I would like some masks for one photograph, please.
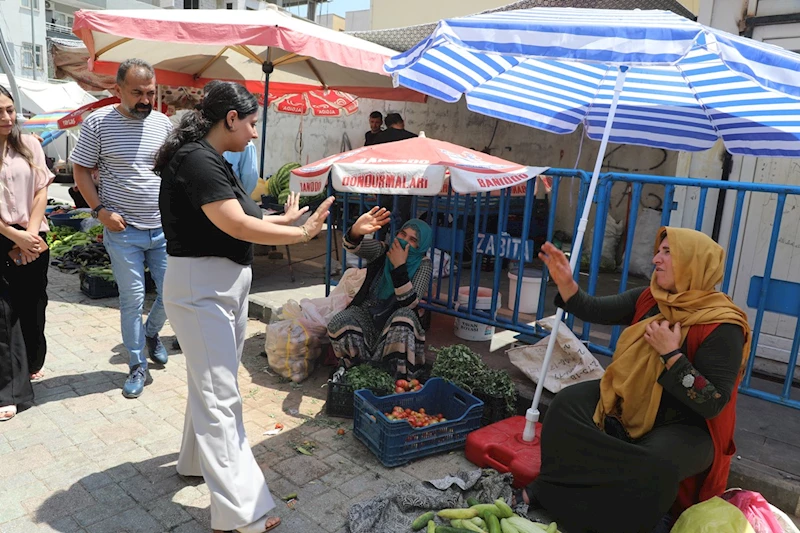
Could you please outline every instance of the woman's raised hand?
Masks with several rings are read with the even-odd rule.
[[[309,209],[308,205],[302,208],[299,207],[300,195],[299,193],[291,192],[284,207],[284,216],[288,223],[292,224],[300,218]]]
[[[376,206],[369,211],[361,215],[349,230],[352,237],[358,238],[375,232],[390,222],[391,213],[385,208]]]
[[[331,196],[322,202],[315,212],[310,216],[304,225],[309,237],[312,238],[319,234],[328,216],[330,208],[335,199],[335,196]]]
[[[573,277],[569,262],[564,253],[548,241],[542,246],[539,257],[548,268],[551,279],[555,282],[562,298],[565,302],[578,292],[579,288]]]

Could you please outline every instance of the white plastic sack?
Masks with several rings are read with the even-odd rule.
[[[624,221],[617,222],[610,214],[607,216],[601,252],[600,271],[607,272],[613,272],[616,268],[616,261],[617,249],[623,233],[624,227]],[[583,264],[588,265],[591,259],[594,227],[587,234],[583,246],[583,253],[581,259]]]
[[[649,278],[653,270],[653,245],[656,238],[656,234],[661,226],[661,212],[653,209],[644,208],[638,216],[635,229],[632,249],[628,252],[631,257],[629,269],[629,273],[635,275]]]
[[[270,367],[281,376],[296,382],[304,381],[313,371],[317,361],[322,352],[322,347],[329,342],[327,331],[327,324],[334,315],[345,309],[353,298],[346,291],[347,283],[340,292],[325,298],[303,299],[299,303],[294,300],[288,300],[283,307],[282,314],[285,319],[267,326],[265,349]]]
[[[556,343],[550,365],[545,379],[544,388],[553,393],[557,393],[564,388],[577,383],[590,380],[599,379],[603,376],[604,370],[596,359],[581,341],[563,324],[559,329]],[[507,353],[511,362],[533,381],[537,383],[541,372],[550,335],[534,345],[523,346],[510,349]],[[538,324],[547,329],[552,330],[555,318],[552,316],[541,319]]]
[[[348,268],[343,274],[338,283],[331,291],[331,295],[343,294],[347,296],[352,300],[361,288],[366,277],[367,269],[365,268]]]

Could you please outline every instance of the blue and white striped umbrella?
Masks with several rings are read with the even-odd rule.
[[[443,20],[431,36],[408,51],[391,59],[385,66],[398,84],[451,103],[466,95],[469,110],[561,134],[572,132],[582,122],[590,138],[600,140],[606,123],[620,66],[628,66],[610,136],[610,142],[692,151],[709,149],[720,137],[731,154],[800,157],[800,54],[710,28],[666,11],[593,10],[569,8],[536,8]]]
[[[608,141],[677,150],[696,151],[708,149],[721,137],[729,152],[743,155],[800,157],[800,56],[782,49],[712,29],[669,12],[654,11],[592,10],[569,8],[538,8],[487,14],[441,21],[431,36],[408,51],[389,60],[384,67],[398,84],[452,103],[465,94],[469,110],[561,134],[573,132],[581,122],[590,138],[602,140],[587,197],[593,198]],[[531,408],[527,412],[523,440],[533,442],[539,414],[538,406],[564,310],[558,309]],[[592,201],[585,201],[569,264],[575,271]]]

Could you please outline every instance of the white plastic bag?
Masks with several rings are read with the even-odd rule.
[[[331,291],[331,295],[341,294],[345,294],[352,300],[361,288],[366,277],[367,269],[365,268],[348,268],[343,274],[338,283]]]
[[[553,393],[557,393],[564,388],[577,383],[601,378],[604,370],[596,359],[581,341],[565,325],[559,328],[557,340],[544,385],[547,390]],[[547,347],[550,338],[549,335],[534,345],[523,346],[511,349],[507,351],[510,361],[533,381],[537,383],[540,375]],[[543,327],[552,330],[554,323],[554,316],[544,318],[537,323]]]
[[[624,225],[624,221],[617,222],[610,214],[607,216],[604,234],[601,252],[600,271],[605,272],[612,272],[616,270],[616,258],[618,246],[623,233]],[[591,258],[594,228],[587,234],[583,245],[582,264],[589,265]]]
[[[322,347],[329,342],[326,325],[335,314],[345,309],[353,298],[347,292],[347,284],[345,284],[338,294],[332,293],[328,298],[304,299],[298,303],[294,300],[287,301],[282,310],[282,314],[285,319],[267,326],[265,349],[270,367],[281,376],[296,382],[304,381],[313,371],[317,361],[322,352]],[[355,287],[350,283],[351,290]]]
[[[644,208],[638,216],[635,229],[632,250],[630,250],[631,259],[629,269],[630,274],[649,278],[653,270],[653,245],[656,238],[656,234],[661,226],[661,212],[653,209]]]

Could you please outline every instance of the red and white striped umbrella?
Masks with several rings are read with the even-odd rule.
[[[527,181],[545,171],[550,167],[531,167],[507,161],[497,157],[442,141],[426,138],[424,134],[417,138],[369,146],[332,156],[293,170],[290,179],[290,189],[304,195],[315,195],[325,190],[328,174],[330,170],[334,189],[343,192],[432,196],[437,195],[445,188],[448,175],[454,191],[463,194],[486,192],[517,186],[527,185]]]

